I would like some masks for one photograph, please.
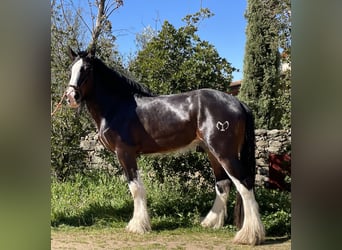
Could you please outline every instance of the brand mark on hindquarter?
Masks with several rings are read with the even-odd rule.
[[[229,127],[229,122],[227,121],[223,121],[225,122],[218,121],[216,125],[216,127],[219,131],[223,132],[227,130]]]

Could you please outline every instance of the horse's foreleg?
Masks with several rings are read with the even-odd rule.
[[[147,207],[146,192],[142,181],[140,177],[137,169],[136,158],[131,155],[125,153],[122,155],[118,154],[119,160],[125,171],[128,181],[129,188],[133,198],[134,202],[134,210],[132,219],[129,222],[126,228],[127,231],[135,233],[143,233],[147,232],[151,230],[150,219],[148,214]]]
[[[131,219],[126,228],[128,232],[139,233],[143,233],[147,232],[151,230],[150,219],[148,214],[147,207],[146,194],[144,186],[139,176],[139,173],[137,173],[137,178],[129,182],[129,188],[133,198],[134,202],[134,210],[132,219]]]
[[[229,195],[230,187],[231,183],[229,179],[225,179],[227,180],[223,180],[216,182],[215,191],[216,189],[216,198],[213,206],[205,218],[201,223],[202,226],[205,227],[219,228],[223,227],[225,218],[226,218],[227,214],[227,200]]]
[[[209,159],[215,176],[216,182],[215,189],[216,193],[216,197],[213,206],[207,215],[201,223],[202,226],[205,227],[219,228],[223,227],[225,218],[227,217],[227,198],[228,200],[231,185],[231,181],[229,180],[227,175],[223,169],[220,164],[210,152],[208,152]]]

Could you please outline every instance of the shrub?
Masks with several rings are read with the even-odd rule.
[[[260,212],[262,216],[262,220],[264,223],[267,235],[272,236],[278,236],[291,235],[291,193],[286,191],[272,190],[267,189],[263,188],[256,188],[256,198],[258,202]]]
[[[66,109],[61,112],[57,112],[53,118],[52,116],[51,133],[51,169],[54,176],[61,180],[65,180],[73,177],[77,173],[82,173],[85,168],[86,170],[86,152],[79,147],[81,137],[86,135],[90,130],[91,124],[83,121],[88,118],[79,115],[79,116],[75,118],[75,111]]]

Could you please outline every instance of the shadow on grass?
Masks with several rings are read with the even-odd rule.
[[[128,202],[121,207],[117,208],[110,206],[106,206],[98,204],[91,204],[88,209],[77,215],[73,216],[67,216],[63,213],[57,214],[52,222],[51,220],[51,226],[57,227],[63,224],[64,225],[79,227],[82,226],[90,226],[94,225],[98,223],[103,224],[109,224],[112,222],[127,222],[132,215],[133,211],[133,204]]]
[[[152,223],[152,230],[158,232],[164,231],[167,230],[173,230],[178,229],[182,227],[186,228],[190,226],[189,225],[184,223],[177,223],[173,220],[162,219],[162,220],[155,221],[155,219]]]
[[[285,242],[291,239],[291,236],[281,236],[283,237],[278,237],[266,238],[265,243],[264,241],[262,245],[271,245],[280,244]]]

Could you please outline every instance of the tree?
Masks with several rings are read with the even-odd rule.
[[[202,41],[196,34],[198,22],[213,15],[208,9],[202,9],[193,15],[189,15],[184,18],[186,25],[177,29],[169,22],[165,21],[160,31],[154,37],[150,37],[151,32],[148,32],[149,37],[145,39],[142,35],[138,35],[139,41],[145,42],[141,46],[142,50],[138,52],[137,57],[130,63],[129,68],[141,82],[148,86],[154,92],[160,94],[166,94],[183,92],[196,89],[209,87],[224,91],[227,91],[232,78],[231,74],[234,69],[226,59],[220,57],[215,47],[206,41]]]
[[[282,112],[280,123],[283,128],[289,128],[291,125],[291,7],[290,0],[285,0],[280,2],[279,3],[279,12],[277,16],[278,26],[279,24],[280,45],[279,45],[281,52],[281,65],[286,65],[287,67],[283,68],[280,78],[279,99],[280,108]]]
[[[54,108],[56,103],[60,101],[68,80],[68,66],[71,64],[66,51],[67,46],[78,47],[81,45],[78,41],[82,41],[81,36],[82,32],[81,21],[76,15],[73,15],[72,11],[60,2],[53,1],[51,8],[51,96],[51,104]],[[60,179],[64,179],[73,173],[85,168],[86,165],[83,159],[85,155],[79,147],[79,136],[83,136],[76,132],[81,130],[82,124],[87,124],[80,121],[83,119],[74,119],[75,113],[69,109],[63,109],[63,112],[58,112],[51,118],[51,158],[52,174]],[[87,131],[87,128],[83,128],[83,131]]]
[[[51,106],[55,107],[57,102],[59,102],[69,80],[69,65],[72,63],[67,55],[67,50],[69,46],[81,50],[86,50],[87,38],[85,35],[90,30],[92,39],[89,43],[88,49],[94,45],[98,56],[106,60],[106,62],[113,64],[121,64],[115,46],[115,36],[112,35],[111,29],[111,25],[107,18],[110,11],[114,10],[122,1],[114,1],[117,5],[113,6],[113,2],[106,6],[104,1],[95,1],[97,8],[101,8],[101,4],[108,7],[103,7],[104,11],[100,12],[105,16],[96,17],[97,22],[101,27],[94,26],[93,32],[89,29],[90,25],[85,23],[80,9],[76,9],[72,3],[67,4],[63,1],[51,1]],[[68,108],[66,108],[61,111],[55,113],[51,120],[51,158],[52,174],[59,179],[64,180],[72,177],[73,173],[82,172],[87,169],[87,162],[86,153],[79,147],[80,139],[96,129],[89,116],[84,112],[76,112]],[[97,34],[94,30],[99,30]]]
[[[256,127],[270,129],[282,127],[281,121],[284,116],[284,107],[287,101],[281,99],[287,87],[280,83],[280,65],[281,59],[279,50],[281,46],[286,44],[284,37],[287,38],[288,34],[284,28],[284,19],[281,18],[287,5],[283,1],[275,0],[249,0],[247,10],[245,16],[248,22],[246,32],[247,38],[245,50],[244,64],[243,83],[240,92],[239,97],[249,105],[254,112],[256,124]],[[285,32],[283,38],[281,39],[282,32]]]
[[[158,35],[158,32],[149,25],[146,27],[145,27],[141,33],[136,35],[136,45],[138,50],[144,50],[146,45],[155,37]]]

